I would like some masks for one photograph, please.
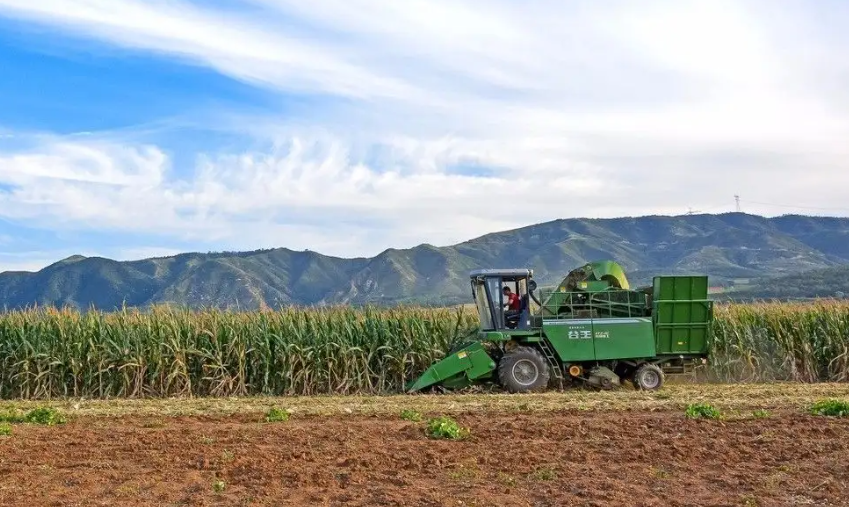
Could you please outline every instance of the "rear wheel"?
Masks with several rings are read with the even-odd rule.
[[[499,362],[498,375],[501,385],[511,392],[516,393],[546,389],[549,382],[550,370],[548,363],[543,355],[536,349],[524,346],[520,346],[504,354]]]
[[[664,382],[664,374],[661,368],[653,364],[644,364],[637,369],[635,373],[632,381],[636,389],[649,391],[653,390],[657,390],[661,388]]]

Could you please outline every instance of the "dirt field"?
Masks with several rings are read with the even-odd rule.
[[[673,386],[667,392],[650,395],[637,393],[556,394],[533,396],[423,396],[359,399],[172,400],[157,402],[72,402],[53,404],[69,415],[68,423],[58,426],[14,425],[13,436],[0,437],[0,505],[520,505],[849,505],[849,419],[805,415],[804,404],[822,396],[848,397],[845,386],[742,386],[696,389]],[[425,423],[401,420],[400,408],[422,409],[425,417],[450,413],[472,433],[462,441],[430,440],[424,433]],[[690,420],[683,415],[685,403],[706,398],[725,412],[724,420]],[[264,423],[264,409],[273,405],[293,408],[289,421]],[[768,417],[754,417],[756,408],[770,410]],[[215,491],[218,480],[223,481],[223,491]]]

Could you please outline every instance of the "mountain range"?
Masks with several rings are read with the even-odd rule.
[[[540,285],[555,283],[572,269],[592,260],[611,259],[621,263],[633,287],[649,283],[656,274],[708,274],[714,287],[724,286],[748,296],[758,296],[758,290],[781,288],[782,297],[805,297],[806,273],[817,273],[820,286],[825,279],[830,292],[849,289],[849,219],[792,215],[770,218],[740,213],[712,215],[650,216],[604,219],[562,219],[486,235],[453,245],[440,247],[424,244],[408,249],[389,249],[371,258],[341,258],[283,248],[245,252],[194,253],[132,261],[118,261],[97,257],[72,256],[35,272],[0,272],[0,308],[13,309],[31,306],[67,306],[111,310],[122,306],[141,307],[166,303],[197,307],[236,307],[244,309],[290,305],[357,304],[460,304],[470,302],[468,271],[479,267],[531,267]]]

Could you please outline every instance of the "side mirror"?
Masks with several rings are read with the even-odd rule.
[[[529,292],[533,292],[537,289],[537,285],[536,281],[532,279],[528,283],[528,288]]]

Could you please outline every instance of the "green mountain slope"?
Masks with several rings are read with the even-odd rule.
[[[849,219],[789,216],[770,219],[738,213],[717,215],[653,216],[610,219],[565,219],[490,234],[447,247],[424,245],[409,249],[389,249],[374,257],[347,259],[285,249],[206,254],[192,253],[169,257],[127,262],[74,256],[35,273],[17,272],[0,273],[0,306],[12,309],[40,304],[113,309],[125,304],[140,307],[163,302],[200,306],[255,308],[262,306],[417,302],[439,304],[465,303],[470,299],[467,272],[478,267],[532,267],[541,283],[553,283],[572,269],[592,259],[613,259],[622,264],[633,284],[647,284],[654,274],[707,273],[715,286],[741,278],[790,275],[849,264]]]
[[[781,300],[794,299],[825,298],[842,298],[849,297],[849,266],[844,265],[835,267],[811,270],[796,274],[765,278],[753,280],[751,286],[731,291],[721,295],[719,299],[744,300],[768,300],[777,299]]]

